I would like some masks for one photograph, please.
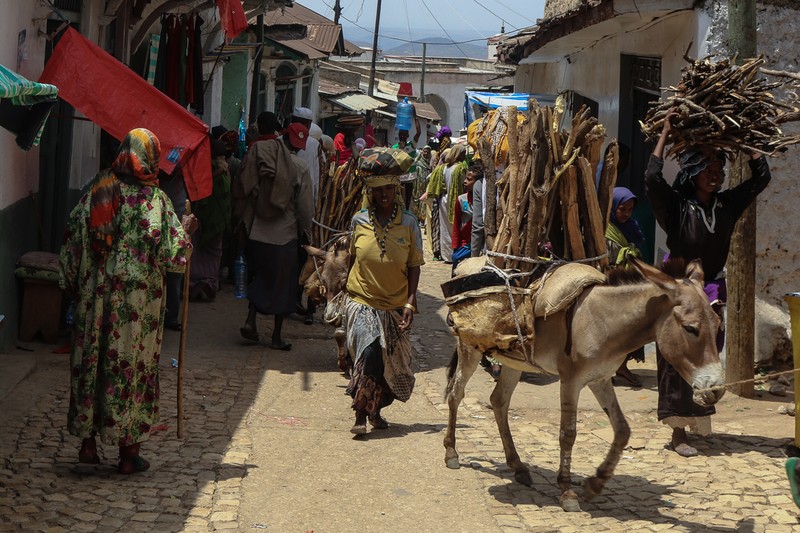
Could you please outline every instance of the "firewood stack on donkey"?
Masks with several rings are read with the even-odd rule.
[[[628,353],[654,340],[663,355],[695,390],[694,401],[701,405],[715,404],[722,396],[723,372],[715,342],[720,322],[703,292],[703,272],[699,263],[669,263],[661,270],[634,260],[635,269],[613,270],[606,276],[586,265],[570,263],[557,267],[544,277],[544,286],[510,287],[496,270],[459,276],[442,285],[457,340],[457,352],[448,371],[449,380],[446,395],[450,413],[444,442],[446,466],[460,468],[455,436],[458,407],[463,398],[466,384],[476,370],[483,352],[502,361],[503,368],[490,399],[509,467],[513,469],[517,482],[530,486],[532,482],[529,470],[516,451],[508,423],[509,403],[522,372],[543,372],[559,376],[561,409],[560,432],[560,465],[557,481],[561,490],[560,503],[564,511],[580,511],[580,506],[570,479],[572,449],[575,441],[578,398],[582,388],[588,386],[609,418],[614,432],[613,442],[606,457],[593,476],[584,481],[584,495],[587,500],[599,494],[612,476],[630,436],[630,429],[616,397],[611,378]],[[461,271],[474,267],[469,259]],[[515,302],[514,309],[509,305],[512,294]]]
[[[308,245],[303,245],[309,256],[300,278],[300,282],[304,284],[305,293],[317,304],[325,303],[324,321],[335,328],[334,337],[337,343],[337,364],[339,369],[348,375],[352,364],[345,345],[346,338],[345,325],[343,319],[343,301],[345,288],[350,267],[350,235],[344,235],[337,238],[324,250]]]

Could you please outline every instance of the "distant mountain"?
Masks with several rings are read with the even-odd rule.
[[[439,36],[435,37],[426,36],[424,37],[418,34],[413,35],[414,43],[403,42],[412,39],[407,29],[393,28],[381,28],[378,45],[385,55],[407,55],[422,56],[422,42],[435,43],[450,43],[449,38]],[[465,57],[486,59],[488,53],[485,41],[478,40],[473,42],[455,45],[447,44],[427,44],[427,55],[431,57]],[[344,38],[362,47],[372,48],[372,33],[357,27],[344,26]],[[451,37],[458,41],[463,41],[475,39],[479,37],[475,32],[449,31]]]

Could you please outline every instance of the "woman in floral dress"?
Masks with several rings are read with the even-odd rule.
[[[83,439],[79,460],[86,463],[99,463],[95,438],[98,433],[103,443],[119,446],[119,472],[125,474],[146,470],[150,464],[139,456],[139,445],[148,439],[152,427],[159,417],[159,363],[165,306],[164,283],[166,271],[184,271],[191,246],[186,235],[196,229],[196,219],[190,215],[179,221],[167,196],[158,186],[157,176],[160,147],[158,139],[147,129],[135,129],[126,136],[111,168],[100,172],[70,215],[60,256],[63,288],[77,301],[72,337],[70,405],[68,415],[68,428],[71,434]]]

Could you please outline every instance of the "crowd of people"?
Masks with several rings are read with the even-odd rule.
[[[268,348],[287,351],[293,347],[282,335],[283,320],[291,313],[302,313],[307,324],[313,324],[314,302],[301,303],[302,289],[298,282],[322,181],[335,169],[377,145],[369,119],[365,123],[339,122],[335,137],[324,135],[309,109],[297,107],[284,125],[273,112],[262,112],[249,132],[243,153],[239,133],[217,126],[211,132],[212,193],[188,207],[181,166],[171,173],[159,172],[160,143],[153,133],[143,129],[132,130],[122,142],[112,165],[98,174],[70,216],[61,256],[64,289],[76,303],[72,346],[69,431],[81,439],[80,462],[98,463],[96,437],[119,448],[119,472],[127,474],[146,470],[150,464],[138,454],[158,417],[158,365],[163,329],[181,330],[181,301],[214,300],[224,279],[232,276],[235,257],[245,256],[248,264],[247,311],[239,334],[250,342],[260,342],[257,314],[275,317]],[[347,389],[355,415],[353,435],[389,426],[381,411],[395,400],[407,401],[414,388],[414,351],[408,338],[417,310],[417,291],[423,259],[423,229],[433,260],[451,264],[486,253],[484,171],[479,157],[464,144],[452,142],[452,130],[443,126],[435,137],[420,147],[420,126],[412,139],[408,130],[400,130],[392,150],[407,159],[402,171],[363,175],[363,209],[353,216],[350,227],[350,268],[341,305],[353,367]],[[727,299],[723,271],[735,222],[771,180],[766,158],[754,154],[750,163],[753,178],[722,192],[725,158],[719,151],[688,150],[679,155],[680,172],[672,185],[663,178],[664,150],[671,127],[669,116],[643,176],[647,196],[657,221],[666,234],[670,257],[702,261],[709,301],[718,309]],[[688,441],[686,428],[707,435],[714,409],[694,405],[690,387],[657,352],[658,418],[673,429],[671,447],[682,457],[698,454]],[[624,186],[614,189],[610,221],[606,231],[610,267],[627,268],[633,258],[641,260],[645,236],[633,213],[640,199]],[[641,387],[641,381],[627,366],[629,361],[644,361],[644,348],[631,352],[615,375],[632,386]],[[497,379],[502,367],[490,358],[483,363]],[[182,274],[191,255],[190,278],[182,295]],[[357,125],[364,137],[356,137]],[[502,173],[503,160],[495,168]]]

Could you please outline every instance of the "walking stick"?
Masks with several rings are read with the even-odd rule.
[[[182,308],[181,329],[179,345],[178,362],[177,399],[177,434],[178,438],[183,438],[184,434],[183,424],[184,420],[183,392],[184,358],[188,312],[188,304],[191,258],[191,252],[187,257],[186,267],[184,275],[182,299]],[[185,206],[185,215],[191,215],[191,205],[187,198]]]

